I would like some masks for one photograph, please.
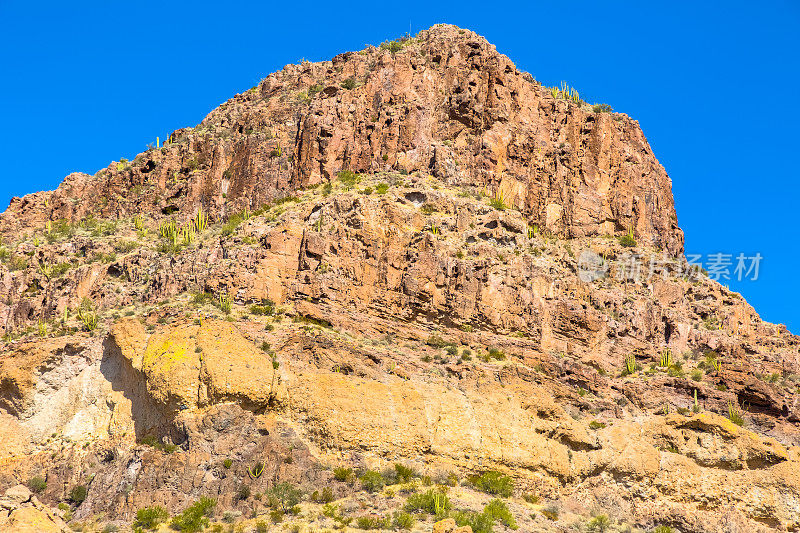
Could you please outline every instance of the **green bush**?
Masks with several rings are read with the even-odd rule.
[[[28,480],[27,486],[31,491],[35,493],[39,493],[43,492],[46,488],[47,484],[45,479],[39,476],[34,476]]]
[[[285,482],[281,482],[272,487],[268,492],[271,502],[273,502],[273,507],[279,508],[284,513],[288,512],[299,503],[303,493],[301,490],[295,487],[291,483]]]
[[[613,109],[610,105],[606,104],[596,104],[592,106],[595,113],[609,113],[613,111]]]
[[[387,517],[362,516],[356,519],[356,528],[367,530],[376,529],[390,529],[392,524],[391,518]]]
[[[337,481],[344,482],[348,482],[354,480],[354,472],[352,468],[341,467],[337,467],[333,469],[334,477]]]
[[[396,511],[393,516],[393,524],[396,529],[409,530],[413,527],[415,521],[413,517],[408,513],[404,511]]]
[[[517,529],[517,525],[515,520],[506,503],[498,499],[494,499],[489,502],[484,509],[483,514],[491,518],[492,521],[499,521],[507,527],[511,529]]]
[[[173,518],[171,522],[171,527],[176,530],[187,533],[194,533],[202,531],[202,529],[208,526],[209,522],[208,517],[211,516],[216,505],[216,500],[202,496],[202,498],[186,509],[180,514]]]
[[[359,183],[361,179],[360,175],[348,170],[344,170],[338,173],[338,178],[339,180],[347,190],[352,188]]]
[[[84,502],[88,494],[88,488],[84,485],[75,485],[71,490],[69,494],[68,498],[71,502],[77,506],[78,506]]]
[[[346,79],[341,83],[341,87],[348,90],[351,90],[356,87],[357,84],[354,78],[351,77]]]
[[[233,462],[230,458],[226,458],[222,463],[224,468],[226,469],[230,469],[232,465]]]
[[[473,533],[493,533],[493,519],[485,513],[479,513],[472,511],[467,511],[460,510],[452,512],[451,516],[459,527],[468,526],[471,528]]]
[[[139,509],[136,514],[136,520],[133,525],[135,529],[138,527],[152,530],[156,529],[158,525],[166,521],[169,517],[167,510],[159,506],[152,506]]]
[[[451,502],[445,493],[436,489],[430,489],[423,493],[412,494],[407,500],[404,509],[409,512],[423,512],[437,516],[444,516],[451,508]]]
[[[389,185],[385,183],[381,183],[377,185],[375,190],[378,194],[382,195],[386,194],[387,191],[388,193]]]
[[[508,476],[496,471],[488,471],[478,476],[470,476],[469,480],[477,490],[502,497],[510,497],[513,493],[514,487],[513,480]]]
[[[604,514],[602,514],[592,518],[587,525],[587,530],[591,532],[605,533],[611,526],[611,522],[608,516]]]
[[[359,477],[362,484],[362,487],[369,492],[376,492],[382,489],[386,483],[384,477],[377,471],[368,470]]]
[[[634,236],[632,228],[624,235],[619,238],[619,243],[624,247],[636,247],[637,243]]]
[[[380,44],[380,49],[389,51],[393,54],[398,52],[402,50],[406,44],[410,43],[410,39],[406,38],[401,38],[390,41],[386,41]]]
[[[417,477],[419,477],[417,473],[411,468],[398,463],[395,463],[394,467],[396,474],[397,480],[404,483],[408,482]]]

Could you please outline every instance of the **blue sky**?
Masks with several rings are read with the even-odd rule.
[[[800,193],[797,106],[800,82],[800,8],[795,1],[727,2],[502,2],[323,2],[281,3],[251,2],[28,2],[0,0],[0,40],[4,126],[0,132],[0,203],[4,208],[12,196],[54,188],[69,171],[93,172],[122,157],[131,158],[156,138],[182,126],[195,125],[212,109],[236,93],[255,85],[265,75],[299,59],[321,60],[445,21],[482,33],[521,68],[549,86],[567,80],[587,101],[607,103],[639,120],[655,152],[673,180],[679,223],[686,233],[687,252],[763,255],[758,281],[722,281],[743,294],[766,320],[784,324],[800,333],[800,284],[797,280],[796,218]]]

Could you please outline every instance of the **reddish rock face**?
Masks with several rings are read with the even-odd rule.
[[[340,510],[352,519],[366,508],[387,513],[403,508],[406,489],[367,494],[351,475],[334,476],[330,466],[392,470],[400,460],[445,483],[490,469],[512,476],[517,490],[508,502],[521,531],[551,531],[554,523],[530,504],[532,494],[562,510],[561,525],[578,524],[602,508],[622,530],[625,523],[649,530],[663,523],[684,531],[800,529],[800,338],[762,320],[742,297],[704,276],[687,276],[669,180],[634,121],[542,87],[479,36],[452,26],[437,26],[395,46],[343,54],[328,62],[290,65],[215,109],[199,126],[175,131],[166,144],[92,175],[70,174],[58,189],[15,199],[0,219],[0,326],[0,511],[0,528],[17,527],[38,502],[13,502],[18,484],[39,475],[48,478],[39,495],[51,507],[68,500],[71,487],[88,483],[88,498],[73,510],[80,521],[104,513],[128,527],[141,507],[163,504],[173,515],[204,495],[218,498],[219,515],[263,517],[270,498],[257,498],[283,480],[312,491],[326,485]],[[657,276],[631,279],[620,274],[633,253],[670,264]],[[316,503],[304,501],[301,514],[309,530],[343,528]],[[457,504],[489,500],[462,483],[449,492]],[[201,207],[211,221],[191,221]]]
[[[90,216],[111,217],[141,212],[188,215],[202,202],[216,216],[225,216],[228,207],[246,205],[251,209],[294,190],[330,180],[343,170],[369,173],[389,170],[427,173],[451,185],[474,186],[520,210],[529,221],[565,237],[610,235],[633,230],[638,238],[677,255],[683,251],[683,235],[677,224],[669,177],[654,156],[637,122],[620,113],[595,112],[589,104],[556,97],[475,33],[444,25],[421,32],[396,53],[373,47],[336,56],[331,62],[292,64],[263,80],[258,86],[222,104],[195,128],[174,131],[165,147],[140,154],[132,163],[116,163],[94,176],[72,173],[56,191],[14,200],[0,220],[0,230],[5,234],[60,219],[77,220]]]

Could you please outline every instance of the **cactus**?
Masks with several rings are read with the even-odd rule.
[[[39,263],[38,268],[39,272],[45,277],[49,280],[52,276],[52,265],[43,261]]]
[[[668,368],[672,366],[673,360],[672,362],[671,352],[668,348],[661,353],[660,363],[659,367]]]
[[[631,374],[635,373],[636,369],[636,359],[634,354],[630,353],[625,356],[625,370],[626,374]]]
[[[227,292],[221,292],[218,296],[218,303],[221,310],[227,314],[231,313],[231,302],[230,297]]]
[[[202,233],[208,226],[208,219],[207,215],[203,212],[202,205],[201,205],[193,220],[194,228],[198,233]]]
[[[539,230],[538,225],[534,224],[533,226],[528,226],[527,229],[527,235],[529,239],[533,239],[537,234]]]
[[[445,510],[445,495],[441,493],[436,493],[433,498],[434,502],[434,511],[436,516],[441,516]]]
[[[160,140],[158,136],[156,138],[156,148],[159,148],[160,146]]]
[[[48,220],[45,224],[45,230],[48,234],[52,232],[52,221]]]
[[[430,228],[430,232],[434,235],[438,235],[440,234],[440,230],[438,226],[433,223],[432,223]]]
[[[47,334],[47,325],[46,321],[42,318],[41,317],[38,321],[38,333],[40,337],[45,337]]]
[[[134,227],[137,231],[137,232],[141,232],[144,228],[144,220],[141,214],[136,214],[133,219]]]
[[[192,225],[189,225],[184,228],[182,228],[181,232],[183,244],[187,246],[195,242],[195,233],[194,229]]]
[[[159,226],[159,235],[163,238],[168,240],[174,246],[176,246],[178,242],[178,233],[179,233],[174,220],[167,222],[162,222]]]
[[[737,406],[730,402],[728,404],[728,419],[735,424],[741,426],[744,424],[744,420]]]
[[[263,463],[259,462],[252,466],[253,467],[248,467],[248,472],[249,476],[253,479],[257,479],[263,474],[264,467]]]
[[[550,92],[553,98],[556,99],[559,97],[559,91],[557,87],[551,87],[550,90]]]
[[[41,243],[40,237],[36,236],[33,239],[33,243],[34,247],[38,247]]]
[[[98,317],[93,304],[88,298],[84,298],[78,310],[78,318],[83,324],[87,331],[92,331],[97,328],[98,321]]]
[[[697,389],[695,389],[694,392],[693,412],[697,413],[700,412],[700,407],[698,401],[697,393]]]

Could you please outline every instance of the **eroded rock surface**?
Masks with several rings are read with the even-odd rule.
[[[708,278],[687,273],[669,180],[633,119],[555,95],[472,32],[438,25],[394,46],[341,54],[329,62],[289,65],[213,111],[198,127],[176,131],[167,144],[94,175],[70,174],[58,189],[15,199],[0,219],[5,244],[0,269],[0,313],[6,333],[0,356],[0,488],[15,494],[19,484],[41,476],[37,495],[0,499],[0,527],[59,531],[66,521],[105,519],[127,529],[140,508],[160,504],[173,514],[205,495],[237,521],[264,515],[266,502],[255,497],[285,480],[310,492],[328,486],[341,509],[355,516],[371,506],[392,511],[402,505],[393,490],[366,496],[353,479],[334,479],[332,466],[381,469],[399,462],[437,479],[462,480],[451,492],[454,503],[477,511],[490,497],[472,492],[464,477],[492,469],[512,476],[516,489],[509,502],[523,532],[583,527],[593,513],[606,512],[619,527],[668,525],[682,532],[795,530],[800,527],[800,413],[798,339],[781,326],[765,323],[742,297]],[[625,280],[618,267],[633,253],[667,265],[657,276]],[[342,525],[306,499],[301,517],[322,529]],[[581,277],[583,251],[604,259],[605,277]],[[454,522],[419,521],[417,531],[461,531]],[[69,500],[73,486],[87,486],[85,502]],[[547,502],[562,510],[561,520],[541,511]],[[200,212],[211,217],[207,227],[194,219]]]

